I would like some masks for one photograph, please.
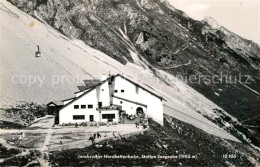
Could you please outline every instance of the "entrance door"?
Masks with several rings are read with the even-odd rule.
[[[139,106],[136,110],[136,114],[139,115],[143,115],[144,113],[143,109],[140,107]]]
[[[102,106],[102,102],[98,102],[98,107],[101,108]]]
[[[55,117],[55,124],[59,124],[59,115],[58,115],[56,116]]]
[[[91,123],[92,122],[94,121],[94,116],[93,115],[89,115],[89,119]]]

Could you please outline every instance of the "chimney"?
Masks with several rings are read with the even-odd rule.
[[[107,79],[109,77],[105,74],[102,74],[101,77],[101,81],[103,81]]]

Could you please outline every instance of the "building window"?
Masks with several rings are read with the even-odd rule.
[[[81,105],[81,109],[86,109],[86,105]]]
[[[79,109],[79,105],[74,105],[74,109]]]
[[[115,93],[119,92],[117,91],[119,90],[114,90]]]
[[[85,115],[73,115],[73,120],[85,120]]]
[[[121,93],[124,93],[124,90],[121,90]]]
[[[124,103],[122,102],[124,101],[120,101],[120,104]]]
[[[115,118],[115,114],[102,114],[102,119],[114,119]]]
[[[88,108],[91,109],[93,108],[93,105],[88,105]]]

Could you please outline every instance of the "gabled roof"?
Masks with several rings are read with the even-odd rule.
[[[165,100],[166,101],[164,98],[158,95],[157,95],[149,90],[140,85],[129,79],[119,74],[115,75],[113,75],[107,78],[107,79],[100,82],[94,86],[93,86],[87,90],[87,91],[80,95],[80,96],[64,100],[62,101],[66,101],[72,99],[72,100],[63,106],[62,107],[60,110],[64,108],[73,102],[82,97],[96,88],[96,87],[101,85],[107,81],[111,81],[112,79],[110,78],[115,78],[119,76],[137,86],[145,90],[155,96],[161,99],[161,100]],[[145,105],[140,103],[139,103],[141,105]],[[84,82],[86,81],[85,79]],[[97,81],[99,81],[98,79]]]
[[[52,101],[48,103],[47,106],[51,104],[53,104],[57,106],[62,106],[63,104],[63,102],[61,101]]]
[[[79,99],[88,93],[95,89],[96,87],[101,85],[110,79],[110,78],[107,79],[101,82],[95,86],[92,87],[88,90],[79,96],[77,97],[73,97],[75,98],[63,106],[60,110],[61,110],[70,104],[78,99]]]
[[[146,88],[145,88],[139,84],[138,84],[131,80],[119,74],[115,75],[115,77],[119,76],[124,79],[139,87],[150,93],[155,96],[161,99],[161,100],[165,100],[166,101],[164,98],[154,93]]]

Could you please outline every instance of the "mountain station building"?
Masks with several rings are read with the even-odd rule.
[[[75,97],[68,99],[63,100],[60,102],[51,102],[47,104],[48,110],[48,114],[55,115],[55,124],[77,123],[88,122],[123,122],[123,116],[127,115],[128,116],[145,115],[145,117],[150,117],[158,123],[163,124],[163,97],[158,95],[137,83],[136,83],[122,75],[119,74],[115,75],[102,75],[101,80],[84,80],[84,86],[78,86],[79,91],[75,93]]]

